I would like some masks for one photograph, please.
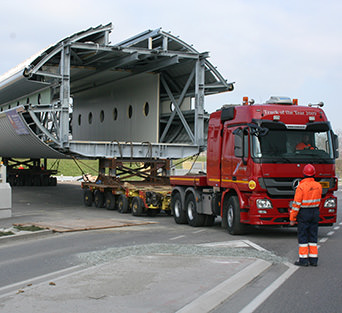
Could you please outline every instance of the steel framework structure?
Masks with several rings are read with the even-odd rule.
[[[62,158],[71,155],[92,158],[153,158],[176,159],[197,153],[203,150],[205,145],[205,122],[207,115],[204,110],[204,96],[233,90],[233,84],[227,82],[209,61],[207,52],[200,53],[191,46],[173,35],[159,29],[146,31],[119,43],[111,45],[108,39],[113,27],[111,23],[82,31],[64,39],[32,57],[14,69],[0,77],[0,131],[2,135],[0,142],[0,150],[3,157],[51,157]],[[160,128],[156,142],[137,142],[133,140],[120,141],[113,136],[112,140],[79,140],[73,136],[72,126],[75,122],[72,99],[77,99],[78,95],[85,91],[108,86],[145,73],[153,73],[159,76],[159,102],[170,101],[174,109],[160,117]],[[187,115],[182,107],[186,98],[194,98],[194,109]],[[173,133],[176,127],[181,134],[176,141]]]

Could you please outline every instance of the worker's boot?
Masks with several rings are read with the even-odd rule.
[[[294,263],[294,264],[298,266],[302,266],[306,267],[309,266],[309,262],[307,258],[299,258],[299,260]]]

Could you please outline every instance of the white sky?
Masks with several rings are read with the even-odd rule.
[[[299,104],[317,103],[321,101],[325,103],[324,109],[335,130],[342,129],[342,104],[339,103],[342,84],[342,0],[213,0],[209,1],[195,0],[174,0],[170,1],[154,0],[67,0],[52,1],[42,0],[1,0],[0,13],[0,75],[17,65],[40,50],[68,36],[91,27],[112,22],[114,29],[109,38],[113,44],[148,29],[155,29],[161,27],[191,44],[200,52],[209,51],[211,62],[229,82],[236,82],[234,91],[206,98],[205,109],[210,113],[226,103],[241,103],[243,95],[260,102],[264,102],[272,95],[286,96],[299,99]]]

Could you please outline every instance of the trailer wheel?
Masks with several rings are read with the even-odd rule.
[[[132,215],[135,216],[141,216],[143,213],[144,209],[144,205],[143,200],[139,197],[137,196],[132,199]]]
[[[126,196],[124,195],[120,195],[117,203],[118,212],[121,213],[128,213],[128,200]]]
[[[85,207],[86,206],[92,206],[93,198],[93,194],[91,190],[87,189],[85,189],[83,195],[83,199]]]
[[[226,214],[227,222],[227,228],[228,232],[232,235],[240,235],[245,233],[246,231],[246,226],[240,222],[240,207],[238,199],[236,196],[231,196],[227,202],[227,210]]]
[[[105,201],[104,200],[104,193],[98,190],[97,189],[94,193],[94,202],[96,207],[99,208],[103,208],[104,206]]]
[[[171,203],[171,208],[174,219],[177,224],[186,224],[187,222],[187,218],[185,210],[183,208],[182,204],[182,200],[180,195],[178,192],[173,195],[172,194]]]
[[[105,192],[105,205],[106,209],[111,210],[115,210],[116,208],[116,204],[115,197],[110,191],[106,191],[108,192]]]
[[[197,211],[197,206],[195,198],[193,194],[191,193],[186,197],[185,206],[187,214],[187,218],[188,222],[189,225],[195,227],[203,226],[204,224],[205,217],[203,214],[199,214]]]

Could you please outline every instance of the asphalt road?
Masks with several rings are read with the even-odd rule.
[[[10,242],[0,244],[0,294],[8,291],[10,286],[17,288],[16,283],[35,278],[46,279],[47,275],[58,276],[66,270],[77,270],[87,262],[87,257],[97,255],[109,249],[119,249],[135,247],[147,247],[152,244],[165,244],[175,246],[202,244],[242,240],[247,241],[259,248],[265,249],[275,257],[279,257],[286,262],[293,263],[297,257],[297,241],[295,228],[277,228],[255,229],[245,236],[232,236],[219,226],[219,218],[213,227],[193,228],[186,225],[176,225],[172,217],[161,215],[154,218],[141,217],[141,219],[152,220],[157,224],[92,231],[69,233],[56,233],[39,239],[29,239]],[[340,312],[342,301],[340,295],[342,283],[342,275],[338,268],[341,257],[341,232],[338,228],[342,222],[339,214],[337,224],[332,227],[322,227],[319,231],[320,249],[319,267],[315,268],[300,268],[279,287],[270,297],[258,302],[259,307],[254,312]],[[82,193],[77,185],[62,185],[56,188],[33,188],[25,187],[13,189],[13,218],[7,221],[1,221],[0,224],[33,220],[57,220],[68,216],[73,218],[82,217],[106,217],[138,219],[129,215],[122,215],[117,212],[93,207],[88,209],[82,205]],[[213,312],[238,312],[254,299],[286,270],[279,261],[270,271],[231,299],[217,308]],[[247,253],[246,257],[256,257]],[[341,192],[336,193],[341,199]]]

